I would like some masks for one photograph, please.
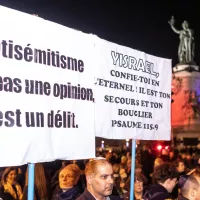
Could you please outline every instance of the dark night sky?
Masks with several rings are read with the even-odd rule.
[[[200,28],[199,24],[200,16],[199,6],[197,4],[198,1],[185,1],[188,3],[183,3],[183,1],[157,1],[157,3],[153,1],[138,1],[134,0],[130,1],[123,0],[118,2],[119,1],[81,0],[79,1],[71,0],[5,0],[0,0],[0,5],[6,6],[18,10],[29,13],[35,13],[48,20],[73,28],[78,29],[84,32],[96,34],[101,38],[151,54],[157,56],[173,59],[173,66],[177,61],[177,54],[179,39],[178,35],[172,31],[168,22],[173,14],[176,21],[176,27],[181,29],[181,24],[183,20],[187,20],[194,31],[195,35],[195,40],[196,52],[195,61],[200,65]]]

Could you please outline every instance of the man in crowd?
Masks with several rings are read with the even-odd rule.
[[[88,162],[85,169],[85,172],[87,184],[87,188],[84,192],[77,200],[120,200],[120,197],[111,195],[112,193],[114,181],[113,176],[113,170],[112,166],[108,161],[103,158],[97,158]]]
[[[196,178],[194,177],[196,176],[190,175],[183,175],[185,176],[181,176],[179,180],[179,184],[180,192],[178,200],[200,200],[200,185]]]
[[[177,182],[178,174],[178,173],[175,166],[169,163],[165,163],[156,167],[155,167],[152,178],[155,183],[149,186],[145,189],[144,188],[144,193],[143,197],[144,199],[159,200],[171,199],[170,193],[171,193]]]

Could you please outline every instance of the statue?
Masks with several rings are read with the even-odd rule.
[[[179,45],[178,52],[179,63],[182,64],[189,64],[194,63],[194,43],[193,30],[190,29],[189,26],[188,22],[186,21],[183,22],[182,25],[183,30],[177,30],[174,25],[175,24],[175,20],[173,16],[172,17],[170,21],[169,20],[169,25],[170,23],[172,29],[175,33],[179,34],[180,41]]]

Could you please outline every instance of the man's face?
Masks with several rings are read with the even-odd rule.
[[[113,179],[113,169],[111,165],[109,164],[102,164],[97,167],[97,170],[95,174],[91,175],[91,177],[89,183],[91,187],[92,191],[91,191],[94,196],[99,199],[103,198],[106,196],[107,196],[111,195],[113,187],[114,180]]]
[[[61,189],[65,189],[73,187],[76,183],[76,177],[73,171],[67,168],[65,168],[60,172],[59,177],[59,185]]]
[[[166,188],[169,193],[171,193],[177,183],[177,178],[172,178],[174,179],[168,179],[168,181],[167,188]]]

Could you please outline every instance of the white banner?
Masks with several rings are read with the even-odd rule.
[[[0,24],[1,28],[0,35],[0,149],[1,155],[0,162],[0,166],[7,166],[18,165],[30,162],[36,162],[51,161],[57,159],[81,159],[95,157],[94,112],[94,98],[93,89],[94,83],[93,70],[94,66],[92,53],[94,46],[93,40],[94,36],[85,34],[45,20],[40,18],[2,7],[0,7]]]
[[[171,60],[156,57],[122,46],[102,40],[98,40],[95,46],[97,53],[96,64],[98,65],[98,69],[96,70],[95,81],[96,86],[95,89],[95,126],[96,136],[114,139],[130,139],[130,138],[146,140],[170,140],[171,123],[170,125],[171,115],[170,105],[171,103]]]
[[[1,28],[0,39],[0,147],[1,156],[0,166],[19,165],[29,162],[38,162],[51,161],[57,159],[83,159],[95,156],[95,135],[106,138],[123,139],[131,138],[149,140],[170,140],[170,128],[171,61],[148,55],[135,50],[104,41],[95,36],[76,31],[31,15],[26,14],[6,8],[0,6],[0,24]]]

